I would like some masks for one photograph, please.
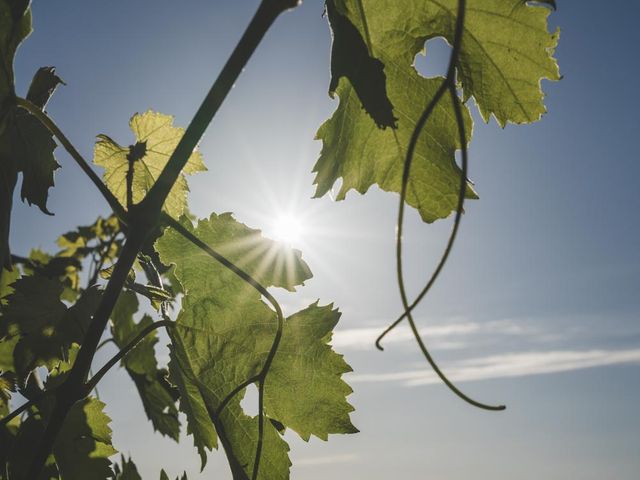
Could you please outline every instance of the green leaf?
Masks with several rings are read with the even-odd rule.
[[[168,474],[163,470],[161,470],[160,476],[160,480],[170,480]],[[185,471],[181,477],[176,477],[176,480],[188,480],[186,473]]]
[[[241,467],[249,479],[253,471],[258,437],[258,417],[252,417],[245,414],[239,405],[239,396],[235,401],[231,402],[220,415],[220,421],[224,428],[228,444],[225,448],[228,455],[231,449],[235,458],[230,460],[232,472],[234,468],[233,461]],[[288,479],[291,462],[288,456],[289,446],[269,421],[264,423],[264,431],[263,444],[258,479],[275,480]]]
[[[13,288],[12,284],[20,277],[20,272],[16,269],[9,270],[3,269],[2,275],[0,278],[0,305],[6,305],[6,297],[13,292]]]
[[[132,192],[133,204],[139,203],[154,184],[184,133],[184,130],[173,126],[173,117],[151,111],[135,115],[130,119],[130,127],[135,136],[136,144],[124,148],[106,135],[99,135],[94,151],[94,163],[105,168],[104,178],[105,183],[123,205],[127,204],[127,173],[130,167],[130,160],[133,165]],[[171,190],[164,204],[164,211],[176,219],[185,211],[188,186],[185,176],[206,170],[199,152],[194,151],[190,157],[181,174]]]
[[[36,73],[33,78],[27,94],[27,99],[43,110],[59,84],[65,85],[65,82],[55,74],[55,67],[41,67]]]
[[[318,306],[317,302],[286,319],[281,343],[277,352],[265,385],[265,403],[268,415],[285,426],[294,430],[306,441],[313,434],[326,441],[329,433],[354,433],[358,431],[351,423],[349,414],[354,408],[346,402],[345,397],[352,393],[352,389],[340,378],[342,374],[352,371],[351,367],[343,360],[342,356],[335,353],[328,344],[331,340],[332,332],[340,317],[340,312],[332,309],[332,305]]]
[[[2,131],[2,121],[4,114],[8,109],[7,105],[15,94],[14,74],[13,69],[14,57],[17,49],[20,44],[31,32],[31,12],[28,1],[4,0],[0,0],[0,116],[0,131]]]
[[[464,93],[464,99],[474,98],[485,121],[493,114],[502,127],[507,123],[529,123],[537,121],[546,110],[543,103],[544,95],[540,87],[541,79],[560,80],[558,64],[552,56],[559,38],[559,30],[551,34],[547,31],[547,18],[550,12],[549,8],[533,5],[521,0],[470,0],[468,4],[458,70]],[[427,33],[427,38],[441,36],[453,43],[456,13],[456,0],[441,2],[425,0],[414,2],[409,28],[416,27],[418,34]]]
[[[52,256],[38,249],[32,249],[29,255],[29,262],[23,266],[24,273],[30,275],[37,274],[52,279],[57,279],[64,285],[64,291],[60,298],[67,301],[74,301],[77,297],[80,291],[80,273],[82,266],[80,259],[75,257],[59,256]]]
[[[9,113],[14,111],[15,99],[15,91],[13,66],[15,53],[19,45],[31,32],[31,12],[28,1],[0,0],[0,266],[11,266],[9,242],[10,222],[14,189],[17,181],[17,174],[19,169],[11,155],[11,145],[14,140],[5,134],[5,130],[11,121]]]
[[[171,228],[155,243],[162,262],[176,265],[175,274],[184,287],[185,294],[175,328],[170,333],[172,341],[170,366],[171,378],[181,392],[181,408],[187,415],[189,428],[204,463],[207,449],[215,448],[217,432],[232,464],[241,465],[248,477],[252,467],[257,439],[257,418],[248,417],[239,406],[240,393],[224,409],[218,419],[215,414],[222,402],[234,388],[260,372],[273,342],[277,324],[275,313],[262,301],[259,293]],[[329,307],[319,307],[315,304],[285,321],[281,345],[266,381],[265,412],[273,419],[299,432],[304,439],[313,434],[325,439],[328,433],[350,433],[355,431],[347,415],[352,409],[344,399],[352,390],[340,380],[340,374],[351,370],[326,344],[339,315]],[[257,231],[235,221],[229,213],[199,221],[193,233],[266,286],[277,286],[291,290],[312,276],[299,252],[261,237]],[[259,478],[288,478],[288,447],[271,422],[265,423],[265,442]],[[303,407],[290,400],[280,406],[282,398],[291,394],[293,388]],[[330,414],[325,420],[319,417],[329,410]]]
[[[9,403],[12,393],[15,393],[17,388],[15,375],[11,372],[6,372],[1,374],[0,375],[0,418],[5,417],[9,412]]]
[[[179,388],[181,396],[180,407],[189,419],[188,428],[201,455],[203,466],[206,461],[205,448],[211,449],[217,446],[215,432],[207,409],[216,406],[237,385],[256,373],[271,345],[276,325],[275,314],[260,299],[260,294],[171,228],[155,244],[161,260],[165,265],[176,264],[175,273],[186,292],[173,334],[173,343],[170,369],[172,382]],[[228,213],[200,221],[193,233],[266,286],[275,285],[292,290],[311,276],[308,266],[302,261],[300,252],[286,248],[281,244],[262,238],[259,231],[251,229],[237,221]],[[213,400],[206,401],[201,388],[213,391]]]
[[[15,372],[16,370],[14,362],[14,351],[17,344],[20,338],[17,334],[14,335],[8,335],[0,340],[0,372]]]
[[[39,413],[30,415],[21,422],[18,418],[8,429],[0,431],[0,456],[2,472],[7,472],[6,480],[31,480],[32,477],[26,477],[34,453],[33,446],[37,444],[42,436],[44,431],[42,417]],[[48,455],[43,471],[36,480],[56,480],[60,479],[53,455]]]
[[[320,127],[316,137],[323,141],[322,151],[315,167],[316,198],[325,195],[341,177],[343,182],[335,198],[341,201],[352,188],[363,194],[375,183],[384,191],[399,192],[405,156],[410,137],[424,107],[440,86],[442,79],[425,79],[413,68],[413,59],[423,45],[408,34],[404,25],[394,26],[393,22],[409,21],[406,2],[375,6],[363,1],[365,16],[361,15],[358,2],[345,0],[340,10],[327,1],[328,16],[333,28],[357,28],[369,49],[369,55],[383,62],[388,97],[398,118],[397,128],[380,128],[364,108],[357,92],[347,76],[341,76],[334,91],[340,99],[338,108],[331,118]],[[423,220],[429,222],[448,216],[456,208],[460,181],[460,170],[455,162],[455,151],[460,148],[457,126],[451,101],[446,97],[435,109],[427,126],[427,132],[420,137],[416,150],[406,200],[419,211]],[[471,133],[471,116],[463,105],[463,110],[468,140]],[[472,198],[476,195],[469,186],[467,196]],[[350,52],[341,50],[333,54],[344,55]],[[340,72],[332,72],[332,78],[340,77]],[[358,59],[344,58],[341,63],[353,61]]]
[[[117,464],[114,465],[114,480],[142,480],[140,475],[135,464],[130,457],[127,461],[123,454],[121,457],[121,466]]]
[[[53,448],[53,452],[61,477],[65,480],[107,479],[112,477],[111,463],[108,457],[118,452],[112,446],[110,423],[110,419],[103,411],[105,404],[93,398],[87,398],[75,404],[70,411],[58,436]]]
[[[341,77],[347,78],[363,107],[379,128],[395,127],[398,119],[394,117],[393,106],[387,95],[386,78],[384,71],[384,64],[379,60],[371,56],[366,43],[358,30],[347,17],[337,12],[333,2],[326,2],[327,13],[334,33],[331,57],[331,80],[329,92],[333,99]]]
[[[4,266],[10,265],[10,250],[8,244],[13,193],[17,180],[17,174],[22,171],[23,177],[21,192],[21,198],[31,204],[37,205],[41,211],[47,214],[51,214],[47,208],[48,189],[54,185],[54,172],[59,166],[54,157],[53,152],[56,146],[48,130],[32,115],[16,107],[5,114],[4,125],[0,130],[0,233],[0,253],[4,258]]]
[[[0,336],[20,337],[13,353],[17,373],[23,374],[37,366],[45,366],[51,370],[59,361],[67,358],[68,350],[72,343],[81,343],[84,333],[99,302],[101,293],[98,289],[92,288],[85,291],[76,304],[69,308],[59,300],[64,288],[60,281],[42,276],[25,276],[14,284],[15,291],[8,297],[8,303],[0,320]]]
[[[141,398],[145,411],[155,430],[178,441],[180,432],[180,425],[173,390],[171,386],[166,379],[167,372],[158,368],[154,347],[158,340],[156,330],[142,340],[122,361],[123,365],[134,382]],[[112,333],[114,341],[119,348],[123,348],[142,330],[153,323],[152,318],[145,314],[141,321],[136,324],[133,318],[138,309],[138,301],[135,294],[131,292],[122,292],[112,315]]]
[[[32,115],[16,106],[13,67],[14,56],[18,45],[31,33],[31,14],[28,1],[16,1],[0,0],[0,109],[0,265],[11,266],[9,239],[13,194],[17,181],[18,172],[23,174],[21,193],[22,200],[38,206],[43,213],[51,214],[47,207],[48,189],[54,185],[54,172],[59,166],[53,155],[56,145],[49,131]],[[42,109],[55,88],[57,77],[53,73],[49,76],[41,69],[37,73],[29,93]]]
[[[442,82],[442,78],[424,78],[413,68],[414,58],[421,51],[426,40],[440,36],[453,41],[457,8],[457,0],[407,0],[400,2],[369,0],[328,0],[327,11],[336,43],[342,38],[357,38],[354,28],[368,48],[366,54],[360,49],[333,48],[331,90],[339,96],[340,104],[332,117],[320,127],[317,137],[323,141],[322,153],[314,168],[317,197],[327,193],[341,177],[343,184],[335,197],[341,201],[352,188],[363,194],[374,184],[386,191],[399,192],[404,161],[409,140],[418,119]],[[549,9],[518,0],[469,0],[467,4],[467,14],[458,71],[465,101],[473,96],[486,120],[492,113],[502,126],[507,122],[523,123],[537,120],[544,111],[540,80],[544,78],[555,80],[559,78],[556,62],[551,56],[557,41],[557,34],[549,34],[545,28]],[[417,208],[424,221],[431,222],[447,216],[456,208],[460,171],[455,162],[455,151],[461,147],[451,101],[446,95],[438,104],[417,144],[407,195],[407,203]],[[376,100],[363,100],[361,79],[371,67],[376,58],[384,64],[386,91],[380,86],[368,91]],[[380,129],[373,119],[375,111],[368,105],[383,104],[388,101],[393,105],[394,116],[398,117],[397,128]],[[463,107],[467,139],[471,136],[471,120],[467,108]],[[470,186],[466,192],[468,198],[477,198]],[[375,83],[381,84],[379,74]]]

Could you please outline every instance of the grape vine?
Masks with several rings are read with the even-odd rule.
[[[104,134],[98,136],[92,163],[105,171],[102,179],[45,110],[62,80],[51,66],[38,69],[24,98],[17,96],[12,64],[19,46],[31,33],[31,9],[29,0],[0,0],[0,257],[2,263],[0,287],[0,479],[141,479],[134,461],[123,456],[114,466],[109,458],[116,454],[104,405],[97,396],[98,383],[119,363],[134,383],[149,421],[157,432],[178,442],[181,430],[179,412],[183,412],[203,469],[210,451],[222,445],[234,480],[287,479],[291,463],[283,433],[288,428],[304,439],[356,432],[347,398],[352,391],[341,377],[352,369],[330,346],[332,332],[341,315],[332,304],[314,303],[287,318],[269,288],[293,291],[313,275],[298,250],[267,239],[226,212],[195,220],[187,206],[188,176],[207,170],[197,146],[252,54],[280,15],[299,6],[298,0],[261,0],[256,13],[185,131],[173,125],[173,117],[152,111],[134,114],[129,123],[136,140],[126,147]],[[467,104],[473,99],[484,121],[493,116],[499,124],[536,122],[545,111],[540,79],[560,79],[553,53],[559,34],[547,32],[547,19],[554,0],[325,0],[325,10],[332,32],[330,95],[340,98],[336,112],[317,131],[323,147],[314,169],[317,198],[324,195],[341,179],[339,201],[352,189],[365,193],[372,184],[399,194],[396,246],[397,281],[404,312],[379,336],[376,345],[406,318],[423,356],[447,386],[462,399],[483,409],[503,410],[466,397],[441,371],[420,335],[412,312],[433,286],[448,259],[459,230],[465,199],[478,197],[467,177],[472,118]],[[47,200],[58,165],[53,153],[59,143],[103,196],[112,214],[59,236],[55,255],[33,249],[28,256],[13,255],[8,244],[14,193],[21,175],[21,198],[48,215]],[[438,265],[417,297],[410,304],[405,287],[402,246],[405,205],[414,206],[426,223],[454,215],[452,231]],[[425,78],[413,67],[413,60],[428,39],[443,36],[452,46],[446,77]],[[154,350],[162,327],[169,337],[169,365],[159,365]],[[258,387],[258,414],[249,416],[240,404],[248,386]],[[113,345],[118,351],[93,373],[95,352]],[[11,410],[17,392],[25,402]],[[461,151],[461,167],[454,159]]]

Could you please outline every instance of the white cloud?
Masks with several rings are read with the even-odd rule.
[[[518,335],[533,334],[532,330],[518,323],[508,320],[498,320],[482,323],[472,322],[439,324],[424,327],[418,330],[423,337],[429,340],[430,344],[439,349],[463,348],[467,343],[461,340],[465,336],[485,334]],[[359,328],[339,330],[334,333],[332,343],[336,350],[368,350],[374,348],[374,343],[377,338],[384,330],[386,326]],[[413,335],[410,329],[404,324],[388,334],[383,341],[383,345],[413,341]],[[452,336],[456,340],[451,340]]]
[[[627,350],[572,350],[538,351],[496,355],[464,360],[446,368],[447,376],[454,381],[470,381],[543,374],[571,371],[580,369],[623,364],[640,364],[640,349],[629,349]],[[415,386],[436,383],[441,381],[426,365],[424,369],[382,374],[358,374],[350,375],[348,381],[352,383],[357,382],[400,382],[407,386]]]
[[[336,454],[336,455],[313,457],[303,458],[299,459],[295,459],[294,463],[295,467],[308,466],[314,466],[330,464],[343,463],[350,463],[358,460],[359,456],[355,454]]]

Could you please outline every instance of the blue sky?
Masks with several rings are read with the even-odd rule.
[[[549,113],[537,125],[501,128],[476,121],[470,152],[470,175],[482,199],[467,205],[459,242],[441,279],[416,315],[439,363],[464,390],[483,401],[507,403],[506,413],[487,413],[465,405],[432,378],[405,329],[390,335],[384,354],[372,348],[374,334],[398,313],[400,304],[394,277],[394,227],[397,197],[374,188],[364,197],[351,193],[346,201],[312,200],[312,168],[321,146],[312,137],[337,104],[328,97],[330,39],[320,0],[309,0],[279,20],[262,44],[200,144],[209,172],[191,180],[191,204],[197,216],[232,210],[241,221],[269,232],[274,214],[290,210],[303,218],[308,231],[300,246],[316,276],[295,296],[281,297],[289,312],[320,297],[323,303],[334,301],[344,314],[333,343],[355,370],[345,378],[353,385],[354,421],[362,433],[305,444],[291,435],[293,478],[385,479],[394,476],[453,480],[471,477],[501,479],[637,479],[640,472],[640,417],[636,412],[640,383],[640,237],[637,140],[639,103],[634,79],[640,72],[636,49],[640,35],[635,23],[640,9],[634,2],[560,2],[550,21],[562,30],[557,56],[564,79],[558,83],[544,83]],[[256,0],[167,2],[50,2],[34,0],[34,33],[20,49],[16,64],[18,85],[23,94],[36,68],[53,64],[68,85],[59,90],[47,110],[88,159],[96,133],[105,133],[122,142],[129,141],[128,118],[150,108],[175,115],[177,124],[186,125],[256,7]],[[115,447],[134,458],[146,478],[156,478],[162,465],[174,474],[187,468],[192,478],[230,478],[222,453],[212,453],[206,472],[198,477],[198,461],[187,436],[179,446],[153,435],[130,382],[120,373],[113,372],[100,387],[113,420]],[[51,249],[58,234],[107,212],[106,205],[63,151],[59,151],[60,170],[49,202],[55,217],[44,217],[35,209],[19,205],[12,226],[12,249],[21,254],[36,246]],[[449,222],[426,226],[411,212],[405,234],[409,291],[418,291],[445,243]],[[417,65],[424,73],[436,73],[446,61],[447,49],[436,41]]]

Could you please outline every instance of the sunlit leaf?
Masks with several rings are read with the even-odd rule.
[[[171,335],[172,341],[170,369],[172,379],[181,392],[181,408],[187,415],[189,428],[204,462],[207,448],[215,447],[214,427],[231,461],[238,461],[247,476],[251,473],[257,439],[257,419],[246,415],[239,406],[240,393],[217,417],[215,413],[227,395],[238,385],[259,373],[273,342],[277,324],[276,314],[262,300],[258,292],[176,232],[169,228],[156,244],[162,263],[176,265],[175,273],[185,290],[181,311]],[[273,368],[266,381],[265,412],[286,427],[290,427],[308,439],[311,433],[325,439],[328,433],[350,433],[356,431],[349,419],[351,408],[344,398],[352,391],[339,377],[351,369],[326,345],[339,315],[330,308],[315,305],[285,320],[281,348],[274,357]],[[229,213],[199,221],[193,233],[266,286],[279,286],[291,290],[312,276],[298,252],[261,237],[258,232],[238,223]],[[271,422],[265,422],[265,442],[259,478],[288,478],[288,447]],[[281,404],[281,400],[294,390],[303,407],[290,400]],[[333,413],[325,419],[318,418],[329,409]]]
[[[155,112],[149,111],[142,114],[135,114],[130,121],[130,127],[135,137],[135,144],[124,148],[106,135],[99,135],[94,151],[94,163],[105,168],[104,178],[105,183],[123,205],[127,204],[127,174],[131,164],[133,168],[132,185],[132,195],[133,203],[139,203],[154,184],[184,133],[183,129],[173,126],[173,117]],[[194,151],[170,192],[164,204],[164,210],[170,215],[177,218],[182,214],[186,206],[188,188],[185,176],[206,170],[199,152]]]
[[[389,0],[328,0],[327,5],[328,18],[334,31],[334,49],[332,53],[332,90],[340,99],[339,106],[331,118],[320,127],[316,136],[324,142],[320,157],[314,168],[317,197],[326,194],[340,178],[343,182],[335,197],[340,200],[352,189],[364,194],[374,183],[386,191],[399,192],[404,161],[410,137],[423,110],[442,82],[442,78],[425,78],[414,69],[414,57],[422,51],[426,40],[441,36],[453,41],[458,1],[408,0],[402,2]],[[521,0],[470,0],[467,4],[467,14],[458,70],[465,100],[473,95],[485,119],[492,113],[502,126],[505,122],[524,123],[537,120],[544,111],[540,78],[559,79],[555,60],[550,56],[557,41],[557,34],[548,34],[546,27],[547,8],[529,5]],[[417,144],[405,201],[418,210],[423,220],[429,222],[448,216],[456,207],[461,173],[455,162],[455,151],[461,147],[451,101],[446,95],[438,104]],[[397,118],[397,128],[379,128],[391,124],[374,120],[379,107],[388,101],[393,107],[393,116]],[[361,39],[366,48],[335,48],[342,38]],[[360,79],[376,65],[376,58],[384,67],[383,74],[375,74],[369,84]],[[467,108],[463,106],[467,139],[471,137],[471,120]],[[469,186],[466,197],[476,198]],[[369,88],[363,95],[363,84]]]

